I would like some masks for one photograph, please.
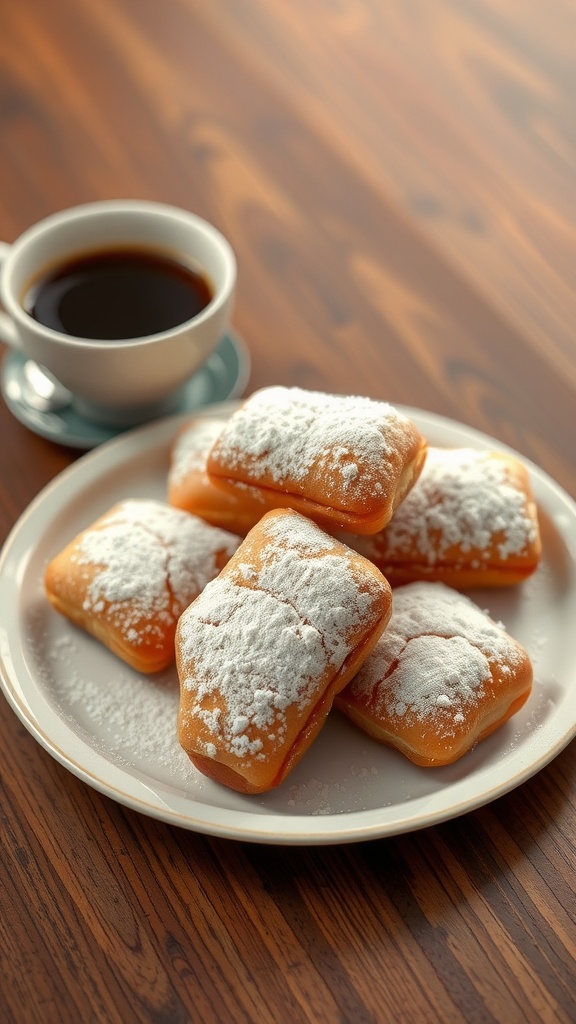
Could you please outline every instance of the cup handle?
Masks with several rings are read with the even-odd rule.
[[[14,348],[19,348],[21,347],[14,323],[8,315],[0,309],[0,342],[4,342]],[[11,248],[10,244],[0,241],[0,267]]]

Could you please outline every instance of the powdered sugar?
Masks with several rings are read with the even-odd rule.
[[[149,630],[161,629],[161,624],[172,620],[218,571],[216,555],[224,551],[228,558],[236,549],[240,540],[235,536],[207,525],[202,520],[153,500],[126,500],[115,507],[95,525],[80,536],[71,555],[72,563],[90,570],[86,577],[90,578],[83,609],[89,613],[106,614],[106,618],[120,626],[132,643],[139,641],[135,626],[145,619],[149,621]]]
[[[399,656],[397,665],[387,680],[384,703],[388,712],[401,718],[409,711],[419,719],[433,717],[437,721],[440,716],[446,719],[450,716],[456,724],[461,718],[463,707],[474,705],[484,691],[484,685],[491,677],[488,661],[482,653],[461,637],[422,636],[414,638],[406,644]],[[377,698],[376,707],[381,702]]]
[[[503,625],[494,621],[468,597],[441,583],[417,582],[394,589],[393,614],[381,642],[388,644],[391,658],[397,657],[405,641],[424,634],[448,637],[458,635],[480,650],[491,663],[508,660],[516,649],[507,634]]]
[[[350,686],[352,692],[369,700],[376,715],[400,719],[409,714],[419,720],[434,720],[437,733],[448,736],[464,719],[463,712],[477,702],[484,692],[484,686],[491,677],[491,666],[495,663],[512,668],[520,662],[521,654],[502,626],[493,621],[467,597],[439,583],[411,583],[394,591],[393,613],[387,628]]]
[[[302,620],[314,623],[322,637],[330,665],[340,665],[349,652],[350,634],[369,617],[374,600],[374,590],[361,589],[338,545],[303,517],[283,516],[266,520],[264,527],[266,533],[275,542],[268,550],[268,558],[258,573],[257,586],[273,594],[284,594],[284,599],[291,602]]]
[[[313,522],[302,516],[286,515],[266,518],[261,525],[267,536],[274,542],[274,546],[269,549],[268,557],[274,559],[276,548],[279,552],[278,557],[282,557],[284,552],[292,546],[298,551],[301,556],[310,557],[322,555],[329,551],[342,551],[341,543],[317,527]]]
[[[457,547],[464,554],[474,549],[480,552],[482,558],[488,558],[495,539],[499,556],[503,559],[524,553],[537,537],[537,526],[523,491],[516,486],[505,459],[496,458],[489,452],[470,449],[447,450],[429,449],[421,476],[388,525],[385,539],[388,553],[409,551],[416,545],[431,565],[442,559],[450,548]]]
[[[201,786],[203,777],[196,772],[177,740],[178,684],[173,672],[154,676],[142,676],[116,662],[104,663],[107,669],[95,667],[76,638],[66,635],[53,640],[49,647],[42,642],[33,646],[33,652],[46,678],[45,682],[62,717],[97,750],[117,765],[132,766],[176,784]]]
[[[223,738],[228,749],[239,757],[259,754],[263,743],[258,735],[251,739],[251,731],[266,731],[269,738],[276,736],[280,744],[284,736],[284,713],[290,705],[306,706],[314,690],[316,679],[324,672],[327,662],[320,632],[315,626],[303,623],[294,609],[266,592],[239,587],[227,580],[221,580],[216,584],[211,584],[186,615],[185,635],[187,647],[186,655],[194,658],[196,703],[191,712],[192,717],[197,716],[214,736],[215,746],[206,750],[213,757]],[[215,691],[225,695],[225,707],[207,710],[202,708],[203,699]]]

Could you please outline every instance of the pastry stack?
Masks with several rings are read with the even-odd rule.
[[[462,591],[475,587],[518,585],[536,570],[541,552],[537,513],[525,465],[505,452],[431,449],[413,421],[391,405],[366,398],[331,395],[294,388],[270,387],[254,393],[229,418],[203,416],[189,422],[175,440],[167,473],[167,502],[127,500],[90,526],[48,565],[45,589],[54,607],[140,671],[155,672],[175,659],[180,688],[178,737],[197,770],[223,785],[245,793],[261,793],[281,784],[315,739],[334,705],[376,740],[393,747],[420,766],[451,764],[511,717],[528,700],[533,670],[525,650]]]

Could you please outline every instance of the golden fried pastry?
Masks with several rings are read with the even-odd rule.
[[[392,406],[366,398],[332,395],[295,388],[271,387],[256,392],[229,419],[214,444],[207,461],[208,476],[217,485],[240,497],[247,487],[257,488],[266,508],[290,507],[308,516],[326,529],[346,529],[357,534],[370,534],[382,529],[417,479],[424,461],[426,442],[412,422]]]
[[[45,574],[46,593],[54,608],[96,638],[136,670],[145,673],[156,672],[168,666],[175,658],[174,642],[177,620],[184,609],[217,574],[237,548],[239,538],[209,525],[196,517],[158,501],[133,499],[122,501],[82,532],[48,564]]]
[[[270,511],[250,532],[222,572],[181,615],[176,634],[176,662],[181,686],[178,722],[179,741],[195,766],[209,778],[240,792],[259,793],[278,786],[304,754],[323,725],[336,694],[356,672],[387,623],[391,608],[391,587],[372,564],[324,532],[310,520],[291,510]]]
[[[385,529],[373,537],[344,540],[376,563],[393,587],[415,580],[440,581],[458,589],[515,585],[528,578],[538,566],[542,554],[537,510],[531,491],[528,471],[520,460],[502,451],[479,451],[467,448],[450,450],[430,448],[420,477]]]
[[[532,665],[524,649],[467,597],[441,583],[416,582],[393,590],[393,613],[387,628],[356,676],[336,698],[335,705],[363,730],[380,742],[397,749],[418,766],[440,766],[453,763],[504,723],[521,708],[530,694],[532,683]]]
[[[229,493],[214,485],[207,476],[206,465],[208,454],[226,422],[224,417],[197,417],[189,422],[179,433],[172,447],[168,479],[168,501],[172,506],[184,509],[202,518],[213,525],[243,536],[256,524],[266,510],[259,492],[250,487],[238,488],[237,493]]]

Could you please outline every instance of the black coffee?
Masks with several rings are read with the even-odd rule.
[[[37,321],[47,327],[70,336],[107,340],[120,340],[156,334],[178,326],[201,312],[213,298],[212,288],[204,276],[162,252],[133,247],[120,247],[78,255],[52,268],[31,285],[24,298],[23,307]]]

